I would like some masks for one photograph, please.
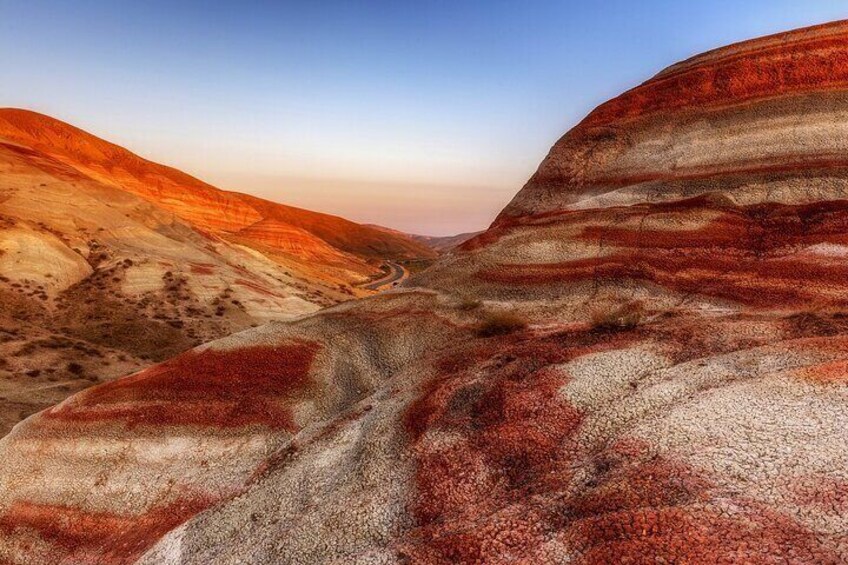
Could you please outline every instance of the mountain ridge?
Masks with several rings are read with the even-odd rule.
[[[69,124],[37,112],[13,108],[0,108],[0,137],[40,150],[100,180],[105,180],[174,212],[201,228],[234,233],[264,219],[268,214],[307,231],[311,231],[308,226],[318,230],[317,236],[344,251],[357,253],[370,257],[408,258],[429,255],[429,250],[405,238],[390,239],[380,233],[341,217],[298,208],[233,191],[221,190],[199,179],[172,167],[153,162]],[[214,203],[227,211],[227,219],[209,213],[194,215],[173,204],[163,201],[165,197],[182,198],[180,191],[198,192],[199,196]],[[165,193],[161,179],[170,181],[174,188]],[[149,186],[150,180],[157,180],[157,186]],[[241,214],[233,214],[232,209],[241,209]],[[358,248],[352,240],[363,242]],[[346,238],[346,232],[354,232]]]

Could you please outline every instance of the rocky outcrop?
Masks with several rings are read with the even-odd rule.
[[[834,564],[848,562],[848,427],[847,201],[837,151],[844,139],[847,23],[839,23],[736,45],[685,62],[602,107],[557,144],[536,174],[490,230],[470,240],[399,290],[335,307],[294,322],[269,324],[202,347],[126,379],[88,390],[25,422],[0,443],[0,556],[13,563],[49,562],[164,563],[636,563],[641,562]]]

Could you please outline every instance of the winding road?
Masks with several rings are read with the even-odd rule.
[[[393,283],[398,282],[404,279],[408,276],[408,271],[402,266],[396,263],[386,261],[385,264],[390,267],[390,272],[383,277],[367,284],[363,286],[370,290],[380,290],[381,288],[391,286]]]

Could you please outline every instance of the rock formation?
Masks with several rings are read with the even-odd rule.
[[[678,64],[595,111],[556,144],[537,172],[493,226],[395,291],[336,306],[293,322],[269,324],[195,349],[131,377],[91,388],[19,425],[0,445],[0,557],[11,563],[690,563],[836,564],[848,562],[848,186],[842,157],[848,114],[848,23],[841,22],[733,45]]]

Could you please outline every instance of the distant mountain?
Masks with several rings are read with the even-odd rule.
[[[481,231],[463,233],[451,236],[432,236],[413,234],[409,234],[390,228],[374,224],[368,224],[369,227],[391,234],[401,237],[405,237],[424,245],[435,252],[440,254],[449,251],[483,232]]]
[[[431,258],[436,254],[421,243],[332,216],[295,208],[216,188],[175,169],[152,162],[58,120],[26,110],[0,109],[0,433],[23,417],[99,380],[118,376],[173,355],[195,345],[269,320],[296,317],[345,300],[371,293],[358,285],[381,276],[384,259]]]
[[[451,250],[457,247],[463,243],[482,233],[481,231],[457,234],[453,236],[439,236],[409,235],[412,239],[425,245],[439,253],[443,253]]]

